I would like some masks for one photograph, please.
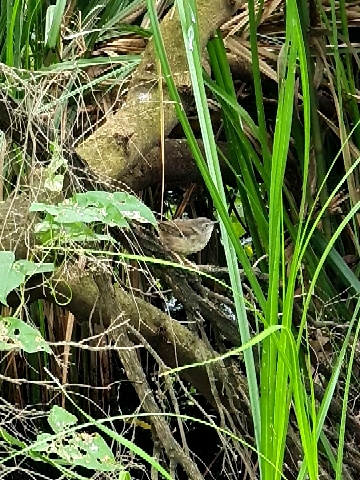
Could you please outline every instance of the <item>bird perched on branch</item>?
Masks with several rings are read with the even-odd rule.
[[[186,257],[187,256],[200,251],[205,248],[209,241],[213,231],[214,226],[217,222],[204,217],[200,217],[195,219],[178,219],[171,221],[162,221],[158,222],[159,232],[159,237],[165,248],[175,253]]]

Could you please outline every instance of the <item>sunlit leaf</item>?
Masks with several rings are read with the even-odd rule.
[[[0,317],[0,350],[6,351],[17,350],[22,350],[28,353],[34,353],[42,351],[49,353],[51,353],[51,349],[41,335],[39,331],[18,318],[12,317]]]

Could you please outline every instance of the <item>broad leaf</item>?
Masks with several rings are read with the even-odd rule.
[[[51,353],[51,349],[41,335],[39,331],[18,318],[10,317],[0,317],[0,351],[22,350],[28,353],[34,353],[42,351],[46,351],[47,353]]]

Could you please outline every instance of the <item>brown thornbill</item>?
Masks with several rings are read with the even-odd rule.
[[[200,251],[207,245],[210,239],[214,226],[217,222],[208,219],[204,217],[200,217],[195,219],[178,219],[171,221],[161,221],[158,223],[159,229],[159,236],[161,241],[166,249],[183,256],[187,256]]]

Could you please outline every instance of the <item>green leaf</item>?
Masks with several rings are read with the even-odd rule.
[[[129,472],[125,471],[121,471],[119,475],[118,480],[131,480],[131,476]]]
[[[60,205],[57,213],[54,217],[54,221],[61,224],[69,224],[78,222],[89,223],[93,223],[103,221],[104,215],[105,212],[98,208],[91,208],[81,209],[74,205]]]
[[[34,445],[33,450],[38,452],[45,451],[57,455],[71,465],[78,465],[90,469],[100,471],[114,471],[120,467],[116,462],[111,450],[101,436],[97,433],[93,434],[89,434],[85,432],[76,432],[69,430],[77,424],[77,418],[73,415],[61,407],[57,406],[53,406],[48,417],[48,423],[57,436],[55,439],[53,435],[43,433],[37,436],[37,444]]]
[[[44,351],[51,354],[51,349],[41,335],[39,331],[21,320],[14,317],[0,317],[0,351],[23,350],[28,353],[36,353],[40,351]]]
[[[19,260],[14,263],[13,267],[14,271],[15,269],[19,272],[25,277],[29,277],[36,274],[43,274],[55,271],[54,270],[54,263],[35,263],[31,261],[27,260]]]
[[[141,222],[142,223],[150,223],[155,226],[157,223],[152,211],[138,199],[136,197],[125,192],[114,192],[116,193],[93,191],[88,191],[90,192],[80,193],[75,195],[75,200],[79,205],[84,207],[95,206],[101,207],[107,209],[113,208],[118,210],[123,217]],[[117,221],[115,216],[112,221]]]
[[[58,209],[56,206],[52,205],[45,204],[43,203],[34,202],[30,205],[29,210],[30,213],[39,212],[46,212],[53,216],[57,214]]]
[[[66,6],[66,0],[57,0],[56,5],[50,5],[47,10],[46,17],[46,21],[45,44],[50,48],[55,48],[60,34],[61,23],[63,18],[64,11]]]
[[[15,261],[15,256],[13,252],[2,251],[4,252],[0,252],[0,266],[1,270],[0,281],[0,303],[7,305],[7,298],[8,294],[23,283],[27,279],[25,278],[38,273],[46,273],[54,270],[54,265],[49,263],[39,264],[25,260]]]
[[[149,223],[155,226],[157,225],[157,223],[153,213],[150,209],[134,196],[130,195],[125,192],[115,192],[113,195],[116,202],[115,204],[125,217],[143,223]]]
[[[105,238],[95,234],[92,229],[85,226],[84,224],[94,224],[101,223],[112,227],[125,228],[129,227],[127,219],[135,220],[142,223],[150,223],[155,226],[158,224],[151,210],[138,199],[136,197],[125,192],[117,192],[113,193],[98,191],[90,191],[83,193],[79,193],[75,195],[70,199],[62,202],[57,205],[50,205],[43,203],[38,203],[34,202],[30,207],[30,212],[42,212],[47,214],[43,221],[36,225],[35,231],[40,239],[44,244],[52,242],[56,240],[67,241],[76,241],[99,240]],[[104,237],[109,240],[108,236]]]
[[[3,251],[0,254],[0,263],[2,274],[0,277],[0,303],[5,304],[3,305],[8,305],[6,300],[7,296],[13,288],[9,289],[8,284],[9,279],[11,270],[12,270],[13,264],[15,260],[15,256],[13,252]],[[21,283],[21,279],[20,282],[15,286],[17,286]]]
[[[49,446],[50,444],[53,440],[53,435],[52,435],[48,433],[42,433],[37,435],[37,442],[39,442],[39,444],[35,444],[32,448],[33,451],[38,452],[46,452],[50,453],[49,450]]]
[[[63,448],[59,448],[59,454],[64,458],[70,460],[72,464],[82,466],[89,469],[101,471],[112,471],[118,468],[111,450],[107,445],[103,438],[97,433],[93,434],[84,433],[75,434],[72,438],[68,438],[66,443]]]
[[[76,417],[72,414],[68,412],[63,408],[56,405],[55,404],[52,408],[48,417],[48,422],[54,433],[58,433],[71,427],[75,425],[78,421]]]

